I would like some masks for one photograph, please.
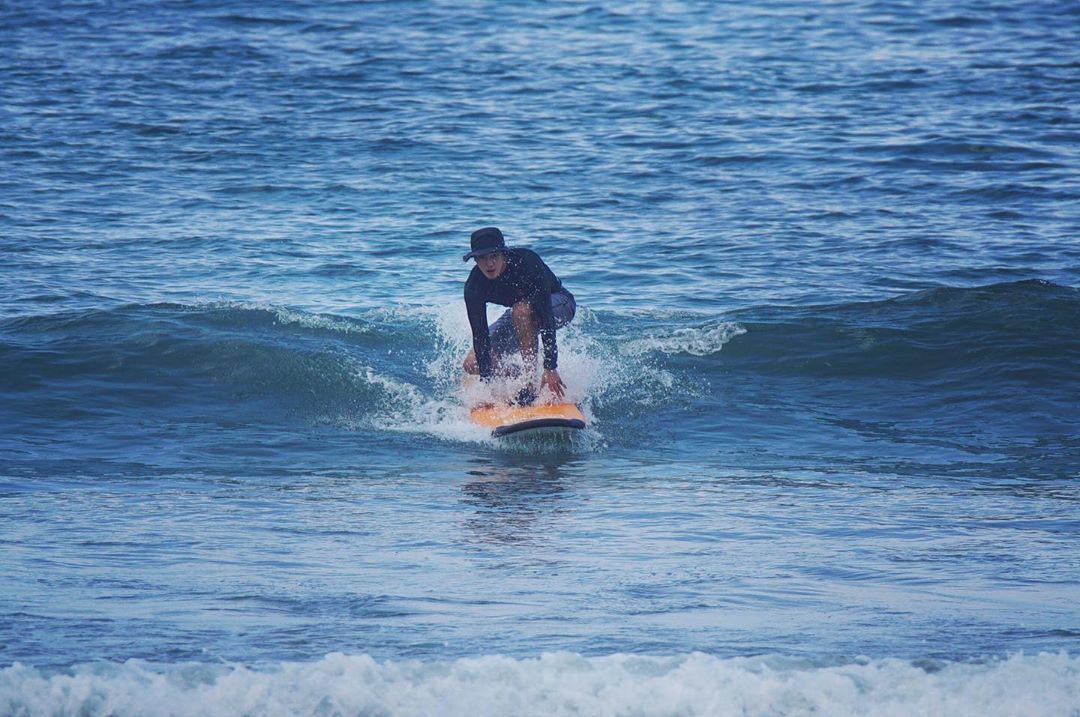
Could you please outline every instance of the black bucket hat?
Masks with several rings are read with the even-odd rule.
[[[470,237],[471,251],[463,256],[463,261],[467,261],[472,258],[506,250],[505,240],[500,229],[496,227],[484,227],[473,232]]]

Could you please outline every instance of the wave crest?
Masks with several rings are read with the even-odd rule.
[[[720,658],[697,652],[668,658],[619,654],[592,658],[570,653],[551,653],[528,659],[492,656],[444,661],[378,661],[367,655],[353,656],[335,653],[313,663],[283,663],[259,670],[237,665],[188,664],[168,666],[133,660],[122,663],[92,663],[53,673],[17,664],[0,671],[0,707],[10,715],[62,714],[169,717],[232,715],[432,715],[480,717],[510,715],[665,715],[754,716],[950,714],[954,717],[1012,715],[1034,716],[1076,714],[1080,707],[1080,657],[1047,653],[981,662],[920,665],[895,658],[829,665],[784,657]]]

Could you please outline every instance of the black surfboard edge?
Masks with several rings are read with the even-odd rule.
[[[553,418],[541,418],[508,425],[495,428],[492,432],[493,437],[501,437],[528,430],[543,428],[559,428],[584,429],[586,426],[585,422],[579,419]]]

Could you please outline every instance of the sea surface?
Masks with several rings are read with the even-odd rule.
[[[648,1],[0,0],[0,715],[635,716],[992,715],[1078,717],[1080,706],[1080,5],[1073,0]],[[469,232],[488,224],[541,255],[579,300],[579,315],[560,335],[560,372],[591,422],[582,435],[495,440],[469,422],[458,379],[470,338],[462,300]]]

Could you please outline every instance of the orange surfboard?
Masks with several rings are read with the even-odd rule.
[[[485,404],[471,409],[470,416],[473,423],[492,429],[492,436],[499,437],[519,432],[539,429],[571,429],[578,430],[586,428],[586,418],[575,404],[554,404],[525,406]]]

